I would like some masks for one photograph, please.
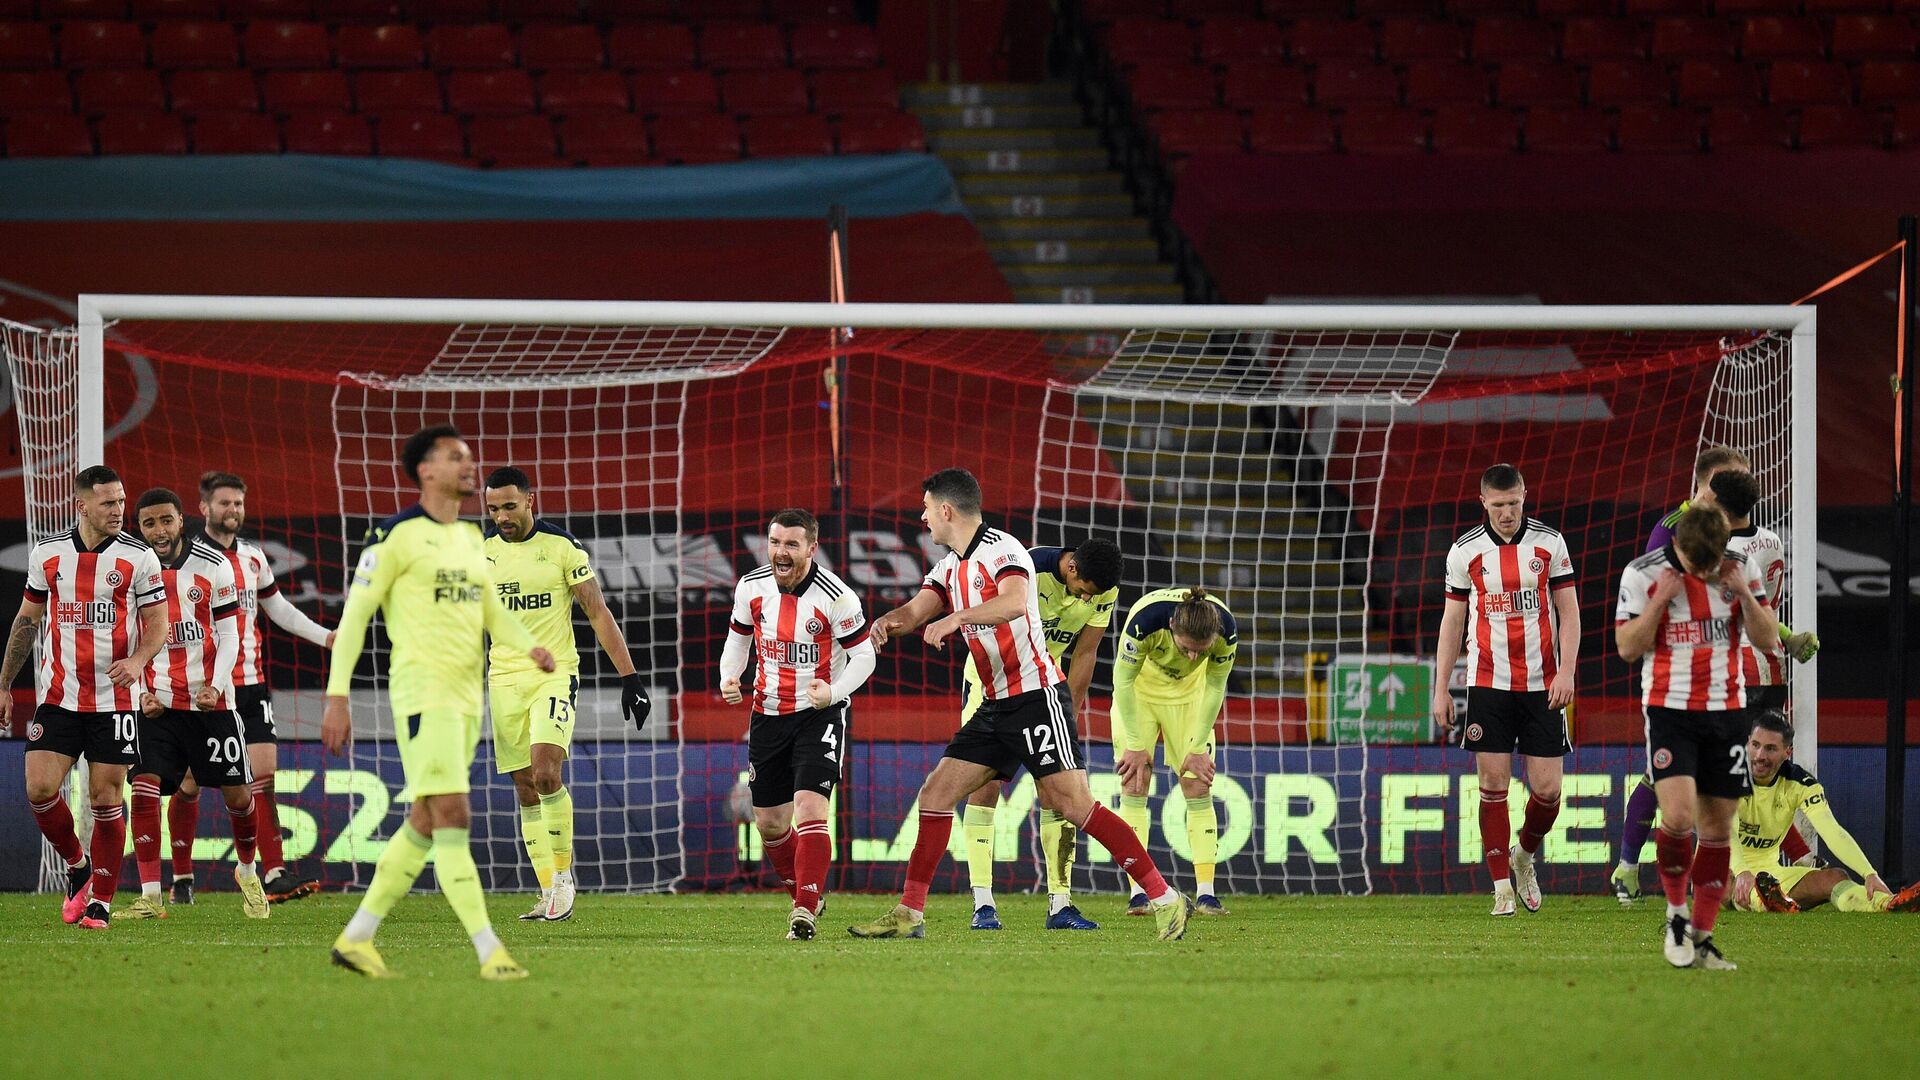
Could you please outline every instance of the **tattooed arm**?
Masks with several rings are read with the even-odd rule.
[[[0,729],[4,729],[10,721],[13,703],[11,689],[15,679],[31,654],[46,607],[45,603],[24,598],[8,636],[4,660],[0,665]]]

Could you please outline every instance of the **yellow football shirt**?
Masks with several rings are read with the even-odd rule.
[[[1123,625],[1114,670],[1113,720],[1117,731],[1128,733],[1127,744],[1134,749],[1131,722],[1136,702],[1159,705],[1193,705],[1209,727],[1218,715],[1237,656],[1237,625],[1231,612],[1220,598],[1210,595],[1206,598],[1219,608],[1221,631],[1207,652],[1190,660],[1174,641],[1170,619],[1188,589],[1176,588],[1151,591],[1140,598],[1129,612]]]
[[[580,665],[572,619],[572,587],[594,578],[587,552],[575,537],[549,522],[537,519],[530,534],[523,541],[511,542],[496,533],[485,538],[485,553],[500,601],[507,610],[518,616],[536,645],[546,648],[554,656],[557,673],[577,673]],[[495,639],[490,655],[490,678],[497,681],[538,672],[525,650]]]
[[[1767,784],[1754,783],[1751,793],[1739,800],[1735,829],[1733,872],[1761,872],[1780,866],[1779,844],[1795,820],[1796,811],[1805,813],[1828,852],[1864,879],[1876,872],[1852,836],[1837,822],[1821,783],[1807,770],[1788,760]]]
[[[1107,628],[1117,602],[1118,588],[1110,589],[1088,600],[1073,595],[1059,573],[1059,561],[1064,549],[1055,547],[1029,549],[1036,571],[1033,587],[1037,590],[1037,602],[1047,649],[1057,663],[1084,628]],[[964,665],[964,701],[977,702],[984,697],[976,664],[969,662]]]

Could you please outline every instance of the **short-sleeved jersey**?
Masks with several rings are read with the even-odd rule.
[[[1782,764],[1772,780],[1765,784],[1755,781],[1750,794],[1739,799],[1736,818],[1733,869],[1735,873],[1763,871],[1780,865],[1779,844],[1794,824],[1796,813],[1804,812],[1829,853],[1864,878],[1876,872],[1853,838],[1841,827],[1832,812],[1822,785],[1810,772],[1790,760]]]
[[[1058,663],[1085,628],[1101,629],[1110,625],[1119,590],[1117,586],[1088,599],[1079,598],[1071,592],[1059,571],[1060,558],[1065,549],[1054,547],[1031,548],[1029,554],[1035,568],[1035,587],[1038,592],[1038,604],[1047,652]],[[980,680],[977,668],[970,663],[964,667],[966,684],[978,688]]]
[[[951,611],[963,611],[999,596],[1001,584],[1013,575],[1028,579],[1024,614],[1000,625],[966,624],[960,629],[987,699],[1003,699],[1052,686],[1064,677],[1046,646],[1039,609],[1039,590],[1033,586],[1034,564],[1026,548],[1007,534],[983,524],[962,551],[951,551],[937,563],[923,581],[923,588],[934,592]]]
[[[1452,545],[1446,558],[1446,597],[1468,603],[1466,660],[1470,686],[1522,692],[1545,691],[1557,672],[1557,619],[1551,593],[1575,585],[1574,569],[1563,535],[1530,517],[1505,541],[1486,523],[1464,534]]]
[[[164,707],[184,711],[195,710],[194,694],[204,686],[215,685],[223,690],[223,706],[231,708],[232,672],[222,679],[214,669],[216,619],[238,619],[240,611],[232,565],[225,553],[203,539],[185,539],[178,559],[163,566],[167,608],[168,632],[166,645],[154,658],[147,672],[148,688]]]
[[[1650,553],[1659,551],[1671,543],[1679,520],[1691,507],[1690,499],[1681,501],[1678,507],[1660,519],[1651,531],[1645,552]]]
[[[251,541],[237,537],[231,546],[224,545],[210,536],[203,535],[197,539],[221,554],[232,569],[238,606],[237,615],[240,647],[233,674],[233,685],[238,686],[254,686],[267,682],[267,667],[264,654],[263,628],[260,622],[260,602],[278,594],[279,588],[268,556],[260,546]]]
[[[1669,601],[1666,617],[1655,636],[1652,647],[1642,659],[1642,700],[1645,705],[1690,711],[1720,711],[1744,709],[1746,702],[1742,657],[1744,637],[1742,609],[1733,591],[1723,586],[1711,587],[1686,573],[1671,545],[1633,560],[1622,573],[1615,625],[1641,615],[1664,569],[1684,575],[1684,588]],[[1728,572],[1747,573],[1749,589],[1764,605],[1767,587],[1742,554],[1728,549],[1723,558],[1734,565]]]
[[[523,541],[511,542],[496,533],[485,538],[485,553],[501,603],[518,617],[538,645],[552,652],[558,672],[578,673],[580,665],[572,618],[572,588],[595,577],[585,547],[567,531],[546,521],[537,519],[532,530]],[[525,650],[494,642],[490,655],[489,677],[497,680],[539,672]]]
[[[139,610],[165,602],[165,587],[160,563],[149,545],[123,533],[108,537],[95,548],[85,547],[77,529],[35,543],[29,554],[25,598],[46,605],[36,683],[40,703],[85,713],[132,709],[136,704],[137,687],[115,687],[107,673],[111,664],[130,656],[139,643]]]
[[[1116,656],[1116,666],[1137,669],[1137,677],[1132,681],[1133,693],[1141,700],[1165,704],[1183,703],[1203,691],[1205,681],[1216,683],[1222,692],[1237,657],[1237,625],[1234,616],[1221,599],[1210,595],[1206,598],[1218,607],[1222,630],[1208,651],[1197,659],[1189,659],[1175,641],[1171,626],[1173,613],[1188,591],[1182,587],[1148,592],[1137,601],[1127,614]]]
[[[1784,543],[1778,535],[1762,527],[1750,525],[1733,531],[1728,547],[1743,554],[1765,584],[1767,597],[1763,604],[1768,610],[1777,612],[1786,595],[1787,561]],[[1744,678],[1750,686],[1768,686],[1784,684],[1787,680],[1787,660],[1784,646],[1780,645],[1770,652],[1762,652],[1749,642],[1743,650]]]
[[[779,588],[771,567],[763,566],[743,576],[736,586],[730,629],[753,637],[753,654],[757,659],[752,698],[752,711],[766,715],[786,715],[813,708],[805,690],[813,678],[831,682],[847,665],[846,652],[868,639],[867,621],[857,596],[836,576],[816,562],[791,592]]]

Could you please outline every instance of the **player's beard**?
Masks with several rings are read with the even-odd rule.
[[[789,586],[796,582],[800,575],[800,560],[790,556],[775,556],[770,561],[775,573],[777,582],[783,586]],[[786,564],[784,568],[781,563],[783,557]]]

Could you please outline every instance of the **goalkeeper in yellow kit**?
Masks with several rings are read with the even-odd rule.
[[[1176,773],[1187,808],[1187,831],[1196,878],[1195,911],[1219,916],[1228,913],[1216,895],[1214,881],[1218,839],[1217,812],[1212,798],[1214,730],[1237,653],[1237,624],[1224,603],[1201,588],[1157,590],[1142,597],[1127,614],[1115,664],[1112,729],[1122,793],[1120,814],[1145,844],[1150,831],[1148,803],[1153,767],[1150,753],[1156,740],[1162,744],[1162,762]],[[1136,894],[1129,901],[1129,915],[1150,913],[1146,896]]]

